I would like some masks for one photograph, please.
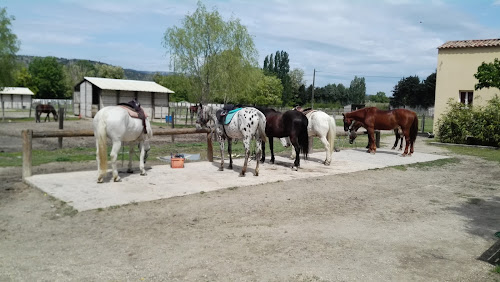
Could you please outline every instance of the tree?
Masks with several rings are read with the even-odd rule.
[[[11,22],[16,19],[12,16],[8,16],[7,13],[6,8],[1,8],[0,11],[0,89],[7,86],[12,86],[15,79],[14,75],[16,67],[16,59],[15,55],[19,49],[19,42],[16,35],[12,33],[10,28]]]
[[[366,90],[365,78],[360,78],[356,76],[355,77],[351,82],[349,90],[349,94],[350,102],[354,104],[364,104],[365,102]]]
[[[279,78],[283,86],[282,101],[284,105],[288,105],[293,103],[294,96],[291,78],[289,74],[290,70],[288,53],[282,50],[283,51],[276,51],[274,59],[272,53],[269,57],[265,57],[263,71],[268,75],[274,75]]]
[[[65,77],[68,91],[67,96],[71,96],[73,91],[73,87],[78,83],[82,81],[84,77],[93,77],[97,76],[97,70],[96,66],[87,60],[77,60],[76,62],[72,62],[64,66]]]
[[[174,91],[175,93],[170,95],[171,101],[176,102],[182,101],[197,102],[195,96],[193,96],[193,92],[192,84],[190,80],[187,76],[180,74],[176,74],[164,76],[165,75],[155,74],[152,79],[157,83]]]
[[[99,64],[96,66],[97,76],[100,77],[107,78],[120,79],[124,78],[124,69],[118,66],[114,66],[105,64]]]
[[[43,58],[36,58],[29,64],[29,71],[31,75],[33,85],[37,88],[31,90],[36,90],[35,97],[43,99],[63,99],[68,97],[66,95],[67,91],[67,87],[65,83],[65,79],[62,65],[60,65],[55,57],[45,57]]]
[[[199,99],[204,103],[213,97],[211,85],[223,85],[222,80],[229,76],[228,69],[235,70],[229,64],[238,60],[246,61],[238,66],[257,66],[257,52],[252,38],[245,27],[240,23],[239,19],[232,19],[225,22],[217,11],[208,12],[200,0],[197,4],[197,10],[192,14],[185,17],[182,22],[182,27],[175,26],[167,29],[164,35],[163,45],[170,53],[175,66],[174,72],[181,72],[193,77],[194,89],[199,91]],[[230,59],[229,56],[236,56]]]
[[[420,90],[420,79],[416,76],[409,76],[411,77],[402,78],[394,88],[393,93],[393,98],[390,103],[391,107],[412,106],[416,100],[417,94]]]
[[[380,103],[389,103],[390,99],[387,97],[386,96],[385,92],[380,92],[380,91],[375,94],[377,95],[371,95],[370,94],[369,99],[371,102]]]
[[[483,88],[487,88],[494,87],[500,89],[500,60],[496,57],[493,62],[489,63],[483,62],[478,68],[477,73],[473,75],[479,82],[475,85],[475,89],[478,90]]]
[[[261,73],[261,77],[255,86],[255,93],[250,100],[245,102],[246,103],[264,106],[274,105],[278,105],[282,103],[281,96],[283,89],[282,85],[280,80],[275,77],[271,76],[267,76]]]
[[[415,104],[424,108],[428,108],[434,106],[435,100],[436,78],[436,72],[435,72],[430,75],[423,81],[420,89],[421,91],[419,94],[420,97],[417,100]]]

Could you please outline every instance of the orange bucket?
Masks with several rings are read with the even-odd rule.
[[[184,160],[186,159],[182,158],[171,158],[171,168],[184,168]]]

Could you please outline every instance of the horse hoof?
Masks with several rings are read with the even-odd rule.
[[[219,171],[223,171],[224,169],[222,167],[217,170]]]
[[[97,183],[103,183],[103,179],[99,179],[98,178]]]
[[[406,154],[402,154],[401,157],[406,157],[408,155]]]
[[[244,173],[240,173],[239,176],[240,177],[245,177],[245,174]]]
[[[259,173],[254,173],[254,176],[259,176]]]
[[[233,167],[234,166],[230,165],[229,164],[228,169],[233,169]]]
[[[146,176],[148,174],[145,172],[139,174],[142,176]]]
[[[326,161],[324,163],[325,166],[329,166],[331,163],[332,162]]]
[[[392,147],[391,150],[395,150],[395,147]]]
[[[117,177],[119,178],[115,178],[114,181],[115,182],[121,182],[122,181],[121,178]]]

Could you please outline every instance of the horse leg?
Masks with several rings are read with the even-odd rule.
[[[397,147],[398,142],[400,138],[398,131],[398,129],[394,129],[395,137],[395,139],[396,137],[395,142],[392,148],[390,149],[393,150]]]
[[[330,145],[326,137],[325,136],[321,136],[323,137],[320,137],[320,141],[323,143],[326,153],[326,158],[324,162],[324,165],[330,165],[331,163],[331,156],[332,152],[330,150]],[[311,153],[311,150],[310,151]]]
[[[115,182],[120,182],[121,180],[118,174],[116,162],[117,158],[121,145],[121,141],[113,141],[110,157],[112,165],[112,172],[113,178]]]
[[[261,140],[261,157],[260,162],[264,163],[265,161],[265,140]],[[268,137],[271,138],[273,137]]]
[[[270,149],[271,157],[270,163],[274,164],[275,160],[273,148],[273,137],[269,137],[269,145]]]
[[[132,159],[135,152],[134,150],[134,146],[131,144],[129,144],[129,161],[128,166],[127,173],[133,173],[132,164]]]
[[[403,145],[403,140],[404,142],[403,136],[399,135],[400,143],[399,151],[402,151]]]
[[[294,166],[297,170],[300,166],[300,146],[298,142],[298,138],[295,136],[290,136],[290,139],[292,143],[295,150],[295,154],[296,154],[294,162]]]
[[[259,161],[258,161],[261,156],[261,146],[262,140],[260,138],[256,138],[256,166],[254,176],[258,176],[259,174]]]
[[[369,148],[368,152],[372,154],[375,154],[376,150],[376,145],[374,135],[374,129],[372,128],[367,128],[368,133],[369,141],[370,148]]]
[[[227,140],[228,140],[228,147],[229,161],[230,159],[228,169],[233,169],[232,151],[232,141],[229,137]]]
[[[223,171],[224,169],[224,145],[225,147],[224,140],[221,136],[218,137],[219,141],[221,154],[221,163],[219,169],[219,171]]]
[[[107,150],[105,151],[100,151],[100,147],[104,149],[107,147],[105,146],[100,146],[98,137],[96,140],[96,156],[97,164],[98,176],[97,183],[102,183],[107,172],[107,167],[101,167],[101,158],[105,159],[106,158]]]
[[[406,140],[405,149],[402,155],[403,157],[407,155],[408,153],[408,149],[410,141],[409,132],[409,130],[405,130],[404,132],[405,142]]]
[[[140,151],[140,161],[139,165],[140,171],[140,175],[143,176],[147,175],[146,171],[145,170],[145,160],[146,151],[144,145],[144,141],[142,141],[139,143]]]
[[[245,159],[243,167],[241,172],[239,176],[242,177],[244,177],[247,169],[248,161],[248,160],[250,156],[250,146],[251,136],[246,136],[245,138],[244,136],[243,142],[245,150]]]

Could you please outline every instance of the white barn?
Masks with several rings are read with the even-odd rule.
[[[168,112],[169,98],[169,94],[175,92],[152,81],[144,81],[88,77],[84,77],[84,79],[74,87],[73,102],[74,111],[75,115],[83,117],[93,117],[101,108],[131,101],[133,98],[137,98],[143,109],[151,118],[164,118],[164,114]]]
[[[0,90],[0,100],[3,105],[5,109],[28,109],[31,107],[32,101],[34,94],[29,88],[21,87],[6,87]]]

